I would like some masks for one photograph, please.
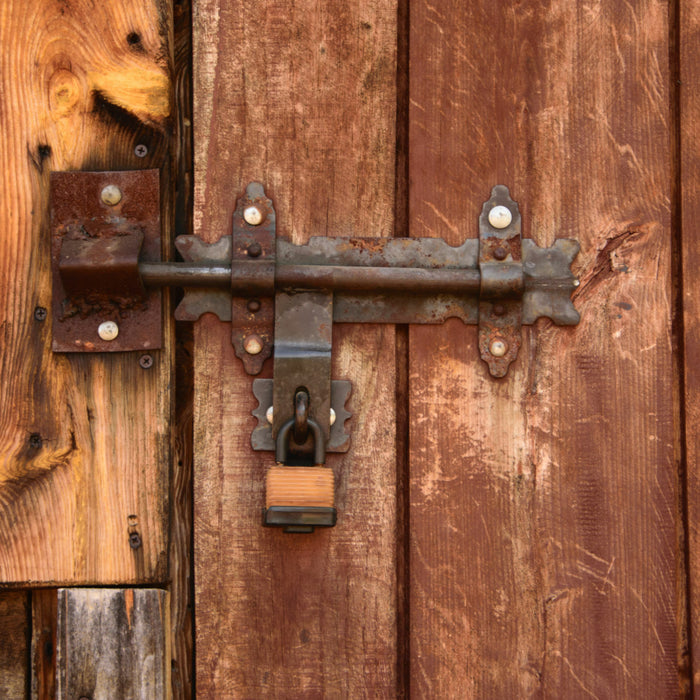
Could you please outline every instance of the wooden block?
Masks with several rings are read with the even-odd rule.
[[[57,677],[56,700],[72,700],[83,697],[93,700],[113,700],[117,698],[132,698],[160,700],[170,698],[170,597],[167,591],[156,589],[58,589],[57,645],[56,650]]]

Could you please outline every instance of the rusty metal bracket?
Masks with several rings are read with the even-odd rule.
[[[52,303],[53,350],[57,352],[105,352],[155,349],[161,347],[161,290],[145,288],[139,270],[139,263],[161,261],[159,174],[157,170],[119,172],[55,172],[51,174],[51,253],[53,296]],[[117,335],[99,331],[106,322],[117,328]]]

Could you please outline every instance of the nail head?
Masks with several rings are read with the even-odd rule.
[[[507,256],[507,251],[504,247],[500,246],[494,250],[493,255],[495,259],[500,261],[504,260]]]
[[[101,339],[105,341],[111,341],[117,338],[119,331],[118,325],[112,321],[107,321],[100,324],[98,328],[98,334]]]
[[[246,352],[251,355],[257,355],[262,351],[263,347],[263,342],[261,338],[257,334],[253,334],[245,338],[243,345]]]
[[[262,247],[260,243],[255,241],[248,246],[247,250],[247,254],[251,257],[255,258],[260,256],[262,253]]]
[[[490,345],[489,350],[491,354],[495,357],[503,357],[506,353],[508,349],[507,343],[501,339],[494,339]]]
[[[249,300],[247,304],[247,310],[252,313],[255,313],[259,311],[261,307],[261,304],[259,300]]]
[[[261,210],[256,206],[252,205],[245,208],[243,215],[244,219],[249,225],[253,226],[257,226],[261,224],[263,220],[263,214]]]
[[[101,192],[101,199],[103,203],[109,206],[114,206],[120,202],[122,198],[122,191],[115,185],[111,184],[104,187]]]
[[[491,209],[488,215],[488,219],[491,226],[497,229],[501,229],[505,228],[511,224],[513,217],[511,211],[506,207],[502,205],[497,205]]]

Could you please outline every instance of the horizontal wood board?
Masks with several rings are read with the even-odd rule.
[[[261,527],[264,475],[274,455],[251,451],[252,410],[256,407],[250,380],[233,354],[229,326],[207,316],[195,328],[195,515],[196,689],[201,697],[392,697],[396,691],[395,337],[393,327],[334,328],[333,378],[352,380],[352,450],[345,456],[328,456],[337,480],[338,525],[332,530],[297,536]],[[394,0],[256,3],[201,1],[194,8],[195,233],[212,242],[229,231],[235,202],[252,179],[263,183],[277,210],[277,233],[301,243],[311,235],[388,236],[393,232],[395,139],[396,6]]]
[[[493,184],[507,184],[523,215],[523,234],[543,246],[560,237],[576,237],[583,247],[574,267],[582,283],[573,298],[582,318],[578,327],[564,330],[544,320],[525,330],[519,358],[504,380],[493,380],[478,357],[476,331],[452,320],[440,328],[414,327],[410,334],[410,683],[414,697],[677,697],[677,622],[684,602],[678,564],[677,408],[672,337],[669,45],[668,6],[664,2],[436,3],[411,2],[410,67],[410,235],[439,236],[454,244],[477,233],[476,221]]]

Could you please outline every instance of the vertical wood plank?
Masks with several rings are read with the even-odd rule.
[[[250,450],[251,411],[256,407],[249,378],[232,352],[229,326],[205,317],[195,331],[195,556],[197,655],[197,693],[205,697],[392,697],[396,691],[395,339],[392,327],[334,328],[333,378],[352,378],[352,449],[347,456],[330,455],[327,462],[336,472],[339,517],[336,528],[297,537],[261,527],[264,475],[274,456]],[[250,180],[261,180],[276,205],[278,233],[301,243],[311,235],[391,236],[394,222],[396,6],[394,0],[248,3],[205,0],[195,5],[194,36],[195,94],[195,233],[212,241],[229,232],[232,207]]]
[[[58,600],[58,593],[56,589],[39,589],[31,592],[31,696],[32,700],[54,700],[56,696],[56,663]]]
[[[191,323],[176,323],[175,370],[175,410],[173,424],[173,454],[171,480],[171,503],[169,557],[169,590],[171,594],[172,692],[174,700],[188,700],[193,697],[194,656],[193,629],[194,622],[192,573],[193,563],[192,549],[193,405],[193,335]],[[193,168],[192,125],[192,0],[174,0],[174,73],[176,132],[174,143],[176,168],[174,214],[175,223],[174,230],[178,235],[192,232]]]
[[[682,263],[682,299],[685,419],[685,455],[687,502],[686,508],[688,547],[690,666],[692,689],[696,697],[700,692],[700,283],[697,272],[700,261],[700,238],[697,234],[697,222],[700,215],[700,91],[700,69],[697,58],[700,39],[700,8],[696,3],[681,1],[678,5],[679,73],[680,161],[680,224],[682,235],[680,252]]]
[[[86,697],[96,700],[111,700],[115,698],[170,699],[170,647],[169,592],[157,589],[58,589],[56,699],[63,700]]]
[[[411,465],[411,692],[418,697],[676,697],[679,689],[676,652],[676,613],[683,603],[677,556],[677,416],[671,334],[672,296],[671,276],[668,6],[662,2],[439,3],[411,2],[410,235],[443,237],[454,243],[475,232],[479,211],[495,183],[508,184],[523,213],[524,235],[548,246],[557,237],[576,237],[583,247],[575,266],[582,282],[574,298],[583,320],[575,329],[559,328],[544,320],[524,332],[520,356],[504,380],[492,380],[478,357],[475,329],[451,322],[439,329],[413,328],[410,335]]]
[[[51,170],[88,169],[127,169],[162,167],[163,235],[170,236],[171,23],[169,6],[159,1],[111,0],[97,4],[84,0],[68,3],[57,0],[15,0],[0,5],[0,97],[3,117],[0,132],[0,225],[5,241],[0,270],[0,581],[14,584],[146,582],[164,580],[167,574],[168,497],[171,346],[167,307],[165,342],[150,371],[139,368],[139,353],[69,356],[51,353],[51,317],[37,321],[35,307],[51,309],[48,224],[48,178]],[[142,547],[130,548],[129,532],[139,531]],[[134,154],[136,144],[146,144],[149,154],[141,159]]]
[[[22,700],[26,698],[29,685],[30,671],[29,662],[30,658],[29,595],[27,591],[6,591],[0,593],[0,629],[3,633],[0,637],[0,697],[6,700]]]

